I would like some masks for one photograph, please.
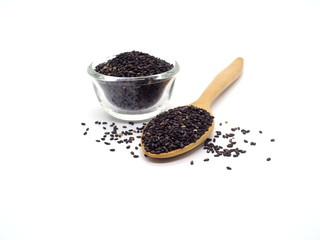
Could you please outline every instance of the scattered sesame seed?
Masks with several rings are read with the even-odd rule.
[[[147,124],[143,123],[138,126],[132,126],[136,123],[132,122],[128,122],[129,125],[119,125],[113,122],[108,127],[107,122],[95,121],[94,124],[98,125],[97,128],[103,129],[102,135],[94,141],[99,142],[103,141],[105,145],[111,145],[111,141],[115,142],[119,145],[124,143],[126,148],[126,149],[135,148],[132,150],[139,150],[139,147],[141,147],[141,143],[139,143],[141,139],[141,134]],[[242,129],[239,127],[233,127],[230,132],[223,132],[219,129],[215,131],[214,136],[205,140],[203,147],[207,154],[211,154],[215,157],[231,157],[236,158],[245,153],[247,151],[237,147],[237,138],[239,133],[246,134],[251,132],[246,129]],[[244,139],[243,142],[246,143],[250,142],[250,145],[255,146],[257,142]],[[138,158],[140,155],[132,151],[129,152],[134,158]],[[87,135],[90,127],[86,127],[86,129],[83,135]],[[211,158],[204,158],[203,161],[207,162]],[[117,148],[111,148],[110,151],[115,152]],[[267,157],[265,161],[271,161],[271,157]],[[227,170],[233,169],[230,166],[226,166]],[[194,161],[192,159],[189,164],[194,165]],[[80,125],[85,126],[87,125],[84,121]],[[273,138],[269,140],[274,143],[275,139]],[[257,133],[261,134],[263,133],[260,129]],[[145,153],[143,157],[148,157]],[[105,126],[98,126],[102,124]],[[228,123],[226,120],[224,123]],[[183,130],[186,127],[182,127]],[[222,123],[219,124],[222,126]]]

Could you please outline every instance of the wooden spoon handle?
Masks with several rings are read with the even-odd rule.
[[[236,80],[237,80],[241,73],[243,68],[243,59],[239,57],[239,58],[235,59],[232,63],[218,74],[212,81],[202,94],[192,105],[203,108],[209,111],[210,111],[210,106],[215,99],[229,86]]]

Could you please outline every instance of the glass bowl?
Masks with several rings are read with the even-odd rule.
[[[171,97],[175,80],[180,68],[178,63],[175,61],[171,61],[165,60],[169,63],[173,64],[173,68],[166,72],[154,75],[138,77],[118,77],[101,74],[95,71],[95,68],[98,64],[106,62],[116,56],[112,56],[91,63],[88,67],[87,71],[91,78],[96,95],[103,109],[111,115],[119,119],[134,121],[145,120],[154,117],[165,109]]]

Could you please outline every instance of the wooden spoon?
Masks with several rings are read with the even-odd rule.
[[[194,102],[189,105],[191,105],[204,109],[210,113],[210,115],[213,115],[211,111],[211,105],[216,98],[228,87],[235,81],[237,80],[241,73],[243,68],[243,58],[237,58],[227,67],[218,74],[212,81],[199,98]],[[213,130],[214,126],[214,121],[206,132],[198,139],[194,142],[182,148],[173,150],[171,151],[157,154],[149,152],[147,152],[142,142],[142,149],[147,156],[154,158],[168,158],[176,156],[182,154],[191,150],[199,145],[210,136]]]

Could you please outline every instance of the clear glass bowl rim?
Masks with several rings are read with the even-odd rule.
[[[98,73],[93,69],[99,64],[108,61],[108,60],[113,58],[117,55],[114,55],[103,59],[91,62],[87,69],[88,74],[92,77],[98,80],[103,81],[109,82],[126,81],[136,81],[148,79],[152,78],[154,80],[158,80],[160,81],[174,76],[179,72],[180,68],[180,66],[177,61],[173,60],[172,61],[168,60],[164,60],[166,61],[172,64],[173,64],[173,68],[168,71],[158,74],[146,76],[132,77],[122,77],[110,76]]]

